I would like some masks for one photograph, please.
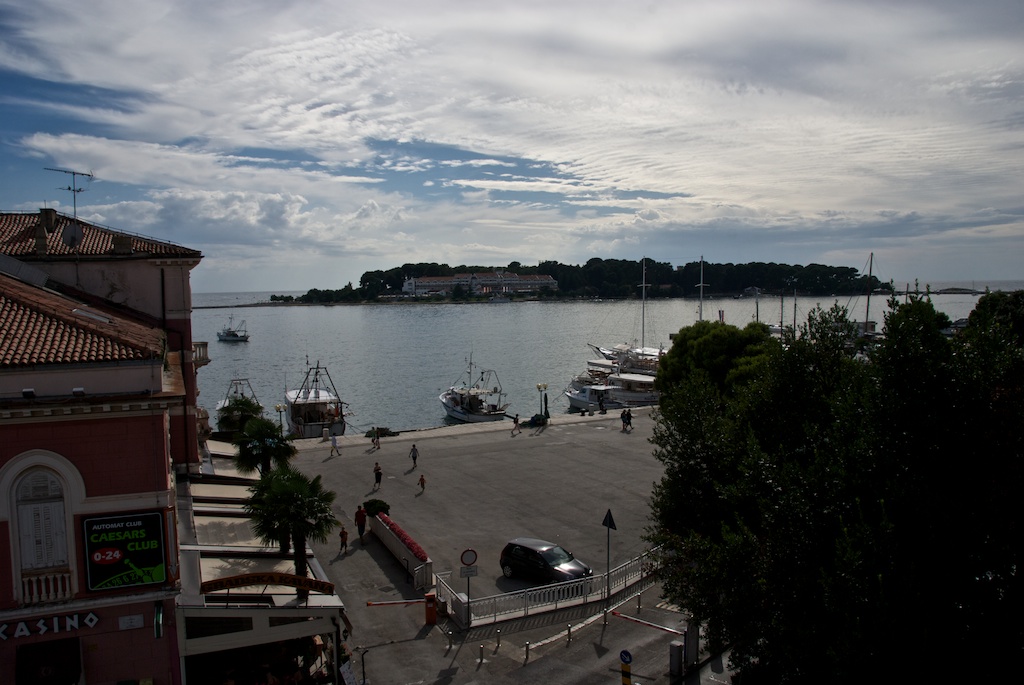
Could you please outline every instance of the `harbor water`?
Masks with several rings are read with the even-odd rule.
[[[318,306],[251,305],[268,302],[271,293],[195,293],[192,320],[194,341],[208,341],[211,362],[198,371],[199,403],[213,413],[216,403],[224,398],[232,379],[247,378],[270,419],[281,419],[274,406],[283,402],[285,390],[302,382],[308,364],[325,365],[348,411],[349,435],[376,426],[402,431],[443,425],[447,422],[438,396],[465,375],[470,355],[478,369],[493,369],[508,396],[509,412],[527,418],[543,410],[545,397],[552,416],[569,411],[562,392],[573,376],[583,371],[593,354],[587,343],[604,346],[624,343],[671,347],[670,335],[700,319],[719,320],[741,327],[754,320],[772,324],[803,324],[814,307],[830,308],[835,301],[849,309],[852,320],[864,320],[865,310],[881,329],[887,305],[885,297],[857,298],[790,297],[786,298],[691,299],[612,301],[524,302],[455,304],[385,304]],[[967,317],[977,301],[977,294],[933,295],[935,307],[955,320]],[[245,324],[251,337],[247,343],[219,342],[216,334],[230,319]],[[992,284],[993,289],[1012,290],[1024,284]]]

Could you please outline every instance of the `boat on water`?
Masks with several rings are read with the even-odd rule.
[[[585,412],[603,409],[617,409],[631,407],[653,406],[659,403],[659,392],[654,388],[655,375],[640,373],[614,372],[610,374],[602,381],[591,384],[570,385],[563,393],[569,402],[570,408]]]
[[[641,306],[641,339],[638,345],[623,343],[608,347],[588,344],[597,357],[588,361],[587,370],[573,378],[563,392],[569,403],[571,409],[582,411],[602,410],[657,405],[659,396],[654,387],[654,381],[661,358],[665,353],[665,349],[645,346],[644,341],[646,310],[646,265],[644,259]]]
[[[229,318],[228,323],[217,334],[219,341],[228,342],[248,342],[250,337],[247,331],[245,319],[240,324],[235,327],[232,314]]]
[[[439,395],[439,399],[448,417],[461,422],[473,423],[504,420],[507,416],[508,404],[495,370],[488,369],[479,370],[469,357],[467,372],[448,389]]]
[[[346,429],[345,410],[346,404],[342,402],[335,385],[326,368],[318,364],[309,366],[307,361],[307,370],[302,382],[298,387],[287,390],[285,394],[286,416],[290,433],[299,439],[324,437],[325,433],[329,435],[344,435]]]
[[[215,409],[217,429],[223,432],[233,432],[241,430],[245,421],[249,418],[261,416],[263,412],[263,406],[259,401],[248,379],[232,379],[224,398],[217,402]]]

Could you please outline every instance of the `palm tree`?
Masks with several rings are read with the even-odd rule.
[[[220,431],[235,433],[243,429],[250,419],[262,416],[263,408],[255,398],[244,395],[236,395],[229,398],[226,403],[217,409],[217,424]]]
[[[311,479],[305,475],[286,466],[282,466],[266,474],[251,489],[252,494],[244,509],[251,519],[253,533],[266,544],[280,543],[282,553],[288,553],[288,538],[291,539],[296,576],[307,576],[306,545],[307,541],[326,543],[331,532],[339,522],[333,514],[332,507],[337,493],[324,489],[319,475]],[[303,598],[308,596],[308,591],[298,589],[298,595]]]
[[[243,429],[232,441],[238,448],[236,463],[239,473],[245,475],[257,472],[264,476],[270,473],[272,466],[286,466],[297,451],[296,447],[282,435],[279,426],[272,421],[261,416],[248,420]]]

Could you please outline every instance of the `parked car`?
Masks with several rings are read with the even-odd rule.
[[[572,580],[593,576],[593,571],[589,565],[577,559],[570,553],[557,544],[539,539],[521,537],[509,541],[501,553],[500,564],[504,576],[510,578],[518,576],[554,582]]]

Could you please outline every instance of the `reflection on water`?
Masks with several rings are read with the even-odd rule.
[[[350,434],[381,425],[397,431],[444,425],[446,416],[437,397],[464,373],[470,353],[476,365],[495,370],[510,403],[510,412],[527,417],[542,410],[545,391],[552,415],[569,410],[562,391],[574,375],[581,372],[592,355],[587,343],[609,346],[621,342],[670,347],[669,335],[698,320],[699,301],[693,299],[651,300],[642,308],[640,301],[602,301],[241,307],[249,303],[269,300],[269,293],[194,294],[193,334],[196,341],[208,341],[211,363],[199,371],[200,404],[211,411],[218,400],[223,399],[233,378],[248,378],[270,418],[277,419],[275,404],[283,402],[285,389],[301,383],[308,363],[326,366],[351,414],[349,418]],[[867,298],[796,298],[773,299],[765,298],[704,299],[702,318],[742,326],[756,319],[767,323],[803,323],[814,306],[829,307],[836,301],[850,310],[852,319],[863,320]],[[967,316],[978,299],[972,295],[940,295],[933,298],[937,308],[955,319]],[[251,338],[248,343],[222,343],[215,335],[231,315],[246,322]],[[869,317],[881,324],[887,305],[884,297],[872,297]]]

